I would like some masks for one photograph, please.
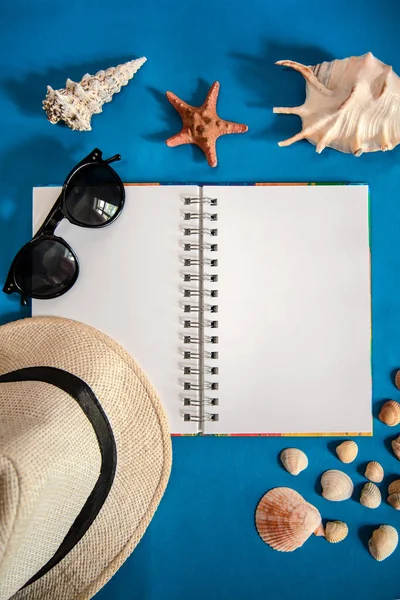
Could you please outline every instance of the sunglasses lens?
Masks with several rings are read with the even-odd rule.
[[[78,267],[74,256],[66,245],[55,239],[39,239],[23,248],[17,260],[15,267],[15,279],[17,284],[26,294],[41,298],[47,298],[56,295],[60,295],[66,291],[72,286],[76,279],[78,271]]]
[[[116,175],[112,170],[103,165],[98,165],[92,164],[80,169],[71,179],[66,189],[65,196],[65,204],[67,210],[74,220],[86,226],[102,226],[115,217],[123,201],[123,191]]]

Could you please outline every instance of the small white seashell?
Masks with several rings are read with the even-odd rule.
[[[341,521],[332,521],[327,523],[326,522],[325,531],[325,536],[328,542],[332,543],[336,543],[340,542],[346,538],[348,534],[348,528],[347,524]]]
[[[290,474],[294,475],[298,475],[302,471],[306,469],[308,465],[308,458],[304,452],[296,448],[287,448],[282,451],[280,457],[282,463],[285,468]]]
[[[372,461],[368,463],[368,464],[365,471],[365,477],[371,481],[377,483],[383,482],[382,481],[384,477],[384,472],[383,468],[379,463],[375,461]]]
[[[369,482],[364,485],[361,494],[360,499],[360,503],[364,506],[369,508],[374,509],[380,506],[381,502],[381,494],[379,488],[373,483]]]
[[[290,108],[273,108],[275,113],[295,114],[302,118],[302,132],[278,144],[283,147],[305,138],[315,146],[318,154],[327,146],[359,157],[363,152],[384,151],[393,149],[400,141],[400,130],[399,126],[400,110],[398,99],[400,92],[400,81],[393,69],[376,58],[370,52],[362,56],[326,62],[312,66],[307,66],[288,60],[279,61],[275,64],[290,67],[300,72],[306,80],[306,102],[301,106]]]
[[[43,103],[43,108],[46,112],[49,121],[54,124],[62,119],[72,130],[91,131],[91,118],[93,114],[101,113],[103,104],[111,101],[114,94],[119,92],[122,86],[126,85],[147,59],[143,57],[117,66],[109,68],[105,71],[100,71],[93,76],[86,74],[79,83],[67,79],[65,88],[56,90],[48,86],[46,97]]]
[[[358,446],[354,441],[350,440],[346,440],[340,444],[336,448],[336,452],[340,460],[344,463],[350,463],[354,461],[358,453]]]
[[[354,486],[352,481],[348,475],[341,471],[337,470],[328,470],[321,477],[322,494],[324,498],[333,501],[342,501],[350,498],[354,490]]]
[[[400,404],[393,400],[387,400],[383,405],[379,414],[379,419],[384,423],[389,426],[397,426],[400,422]]]
[[[396,492],[389,494],[388,499],[387,497],[388,502],[391,506],[397,510],[400,510],[400,494],[399,492]]]
[[[318,535],[323,535],[322,522],[320,513],[314,506],[305,501],[303,497],[291,488],[279,487],[271,490],[264,495],[257,506],[255,519],[257,530],[262,540],[276,550],[284,552],[290,552],[302,546],[307,539],[314,533]]]
[[[389,525],[382,525],[374,531],[368,545],[371,555],[378,561],[384,560],[392,554],[398,545],[398,534],[396,529]]]

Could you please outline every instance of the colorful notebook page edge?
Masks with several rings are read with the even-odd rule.
[[[374,432],[306,432],[304,433],[245,433],[223,434],[212,434],[214,433],[197,434],[187,433],[171,434],[172,437],[193,437],[201,435],[220,437],[296,437],[372,437]]]

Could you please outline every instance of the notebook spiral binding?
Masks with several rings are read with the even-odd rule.
[[[214,271],[219,262],[215,254],[218,250],[217,238],[218,234],[216,223],[218,216],[212,209],[217,206],[217,199],[201,196],[184,198],[184,206],[183,217],[184,221],[183,232],[184,237],[183,248],[184,254],[182,258],[185,269],[182,274],[184,283],[183,290],[184,301],[183,308],[185,315],[182,321],[184,330],[183,339],[184,346],[182,350],[184,362],[182,366],[183,376],[183,406],[194,408],[195,412],[183,411],[183,420],[197,423],[199,433],[203,432],[203,426],[206,421],[218,421],[219,414],[211,411],[219,405],[217,376],[218,368],[216,362],[218,358],[217,344],[219,339],[216,333],[218,322],[215,317],[218,312],[218,290],[215,285],[218,281],[218,274]]]

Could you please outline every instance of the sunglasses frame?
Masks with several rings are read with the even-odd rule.
[[[121,212],[124,206],[125,200],[125,192],[123,183],[118,174],[109,165],[110,163],[121,160],[121,156],[118,154],[106,160],[102,159],[102,151],[96,148],[72,169],[68,175],[62,187],[62,189],[58,197],[43,223],[31,240],[22,247],[15,256],[12,262],[2,291],[7,294],[18,293],[21,295],[21,305],[26,306],[28,298],[41,299],[45,300],[57,298],[71,289],[78,278],[79,274],[79,262],[77,256],[68,243],[62,238],[54,235],[55,230],[62,220],[66,219],[72,224],[91,229],[96,229],[105,227],[114,222]],[[15,277],[17,264],[20,257],[25,250],[30,246],[35,244],[39,240],[52,240],[61,243],[72,255],[75,261],[76,269],[74,276],[69,286],[61,291],[49,295],[45,297],[28,292],[22,289],[18,284]],[[92,225],[79,222],[69,213],[66,203],[66,194],[72,178],[82,169],[92,165],[99,165],[105,168],[111,172],[121,192],[121,201],[115,214],[107,221],[101,224]]]

